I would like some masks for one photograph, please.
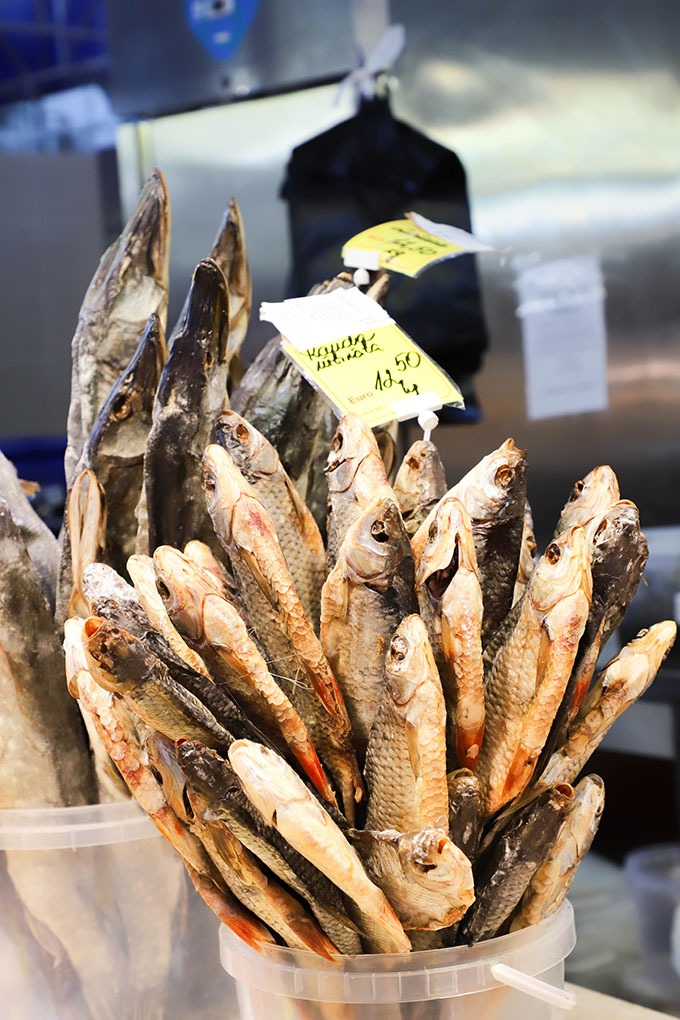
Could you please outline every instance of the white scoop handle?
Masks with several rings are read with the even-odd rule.
[[[575,1007],[577,999],[573,993],[556,987],[535,977],[526,974],[504,964],[497,963],[490,966],[491,973],[495,980],[562,1009],[571,1009]]]

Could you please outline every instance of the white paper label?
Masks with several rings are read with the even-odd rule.
[[[362,333],[395,322],[382,306],[355,287],[338,289],[325,294],[289,299],[279,302],[263,302],[260,307],[260,319],[273,323],[281,335],[299,350],[303,351],[313,346],[331,342],[345,335]]]
[[[604,290],[597,256],[579,256],[530,267],[520,272],[517,280],[520,302],[517,313],[522,320],[522,331],[527,417],[535,420],[603,410],[608,406],[606,331],[604,308]]]

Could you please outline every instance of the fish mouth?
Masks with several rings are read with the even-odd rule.
[[[424,585],[433,604],[439,603],[454,577],[457,573],[460,565],[460,541],[456,539],[451,556],[447,563],[443,566],[433,571],[425,580]]]

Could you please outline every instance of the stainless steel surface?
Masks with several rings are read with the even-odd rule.
[[[286,88],[301,87],[343,75],[356,61],[350,21],[350,5],[327,0],[242,0],[194,0],[169,3],[165,0],[107,0],[111,59],[111,94],[116,112],[122,117],[155,116]],[[239,30],[239,22],[252,11],[252,21]]]
[[[656,0],[643,4],[566,2],[506,4],[498,0],[446,4],[391,0],[392,20],[406,24],[407,46],[395,69],[399,84],[392,100],[396,114],[456,150],[467,169],[474,229],[485,240],[511,250],[510,257],[479,256],[491,345],[477,383],[485,418],[481,424],[443,428],[438,435],[452,479],[510,435],[530,452],[529,489],[540,541],[545,541],[574,482],[596,464],[609,462],[618,473],[623,495],[638,503],[644,526],[680,523],[680,87],[680,7]],[[276,196],[290,148],[352,112],[349,97],[334,106],[335,89],[329,87],[153,121],[121,132],[121,166],[127,183],[127,206],[144,172],[157,163],[167,172],[174,212],[172,283],[178,308],[193,265],[207,249],[228,196],[235,193],[243,207],[257,300],[276,300],[284,295],[288,260],[286,209]],[[520,327],[514,283],[516,258],[531,255],[545,260],[592,253],[599,257],[606,291],[608,409],[602,411],[531,422],[526,416]],[[270,332],[255,324],[247,351],[252,353]]]

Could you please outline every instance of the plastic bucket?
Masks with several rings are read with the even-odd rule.
[[[251,949],[224,927],[220,927],[220,953],[223,966],[236,982],[241,1020],[262,1020],[271,1016],[295,1020],[510,1020],[543,1020],[564,1015],[562,1010],[575,1004],[574,996],[564,991],[564,961],[576,942],[572,906],[566,901],[554,915],[533,927],[473,946],[396,955],[372,955],[340,958],[336,964],[306,952],[273,947],[262,953]]]
[[[220,966],[217,935],[219,922],[193,889],[178,854],[169,845],[134,801],[74,808],[0,811],[0,963],[1,1015],[4,1020],[190,1020],[206,1020],[225,1015],[225,1004],[234,1003],[233,987]]]

